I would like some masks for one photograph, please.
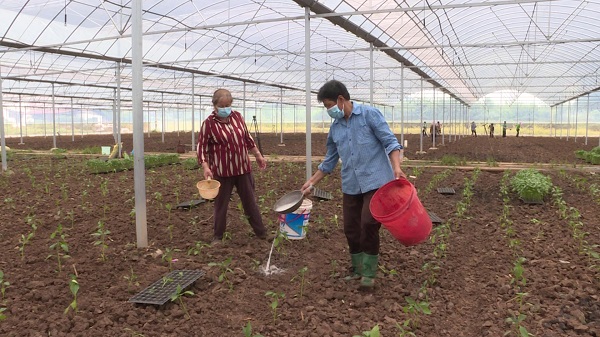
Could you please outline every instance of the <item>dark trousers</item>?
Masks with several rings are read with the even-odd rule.
[[[369,208],[369,204],[376,190],[374,190],[363,194],[353,195],[343,194],[343,214],[344,230],[347,240],[350,254],[356,254],[362,252],[372,255],[379,255],[380,242],[379,231],[381,224],[376,220],[372,216]]]
[[[242,175],[230,177],[215,177],[221,184],[218,194],[214,202],[214,237],[221,240],[226,229],[226,225],[227,221],[226,217],[230,199],[234,185],[241,200],[244,211],[252,228],[257,236],[261,236],[266,234],[266,229],[263,223],[260,211],[256,202],[254,187],[254,179],[251,173],[247,173]]]

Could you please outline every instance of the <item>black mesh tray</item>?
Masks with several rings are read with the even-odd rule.
[[[331,193],[325,191],[315,187],[313,187],[312,194],[314,197],[323,200],[329,200],[333,199],[333,197]]]
[[[143,304],[162,305],[171,300],[171,296],[177,292],[177,285],[181,287],[182,291],[206,273],[204,271],[196,270],[174,270],[129,299],[129,302]]]
[[[434,213],[429,211],[427,211],[430,218],[432,222],[432,223],[436,224],[440,224],[444,221]]]
[[[437,189],[438,193],[446,195],[453,195],[455,194],[455,190],[453,188],[449,188],[445,187],[443,188],[439,188]]]
[[[187,202],[183,202],[177,205],[176,208],[179,209],[189,209],[197,206],[206,201],[207,200],[201,199],[197,199],[199,200],[192,200]]]

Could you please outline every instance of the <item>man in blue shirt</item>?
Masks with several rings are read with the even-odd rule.
[[[340,158],[342,162],[341,175],[342,179],[344,232],[348,242],[352,265],[352,272],[345,280],[361,280],[361,288],[371,289],[374,285],[374,280],[378,266],[378,259],[380,242],[379,231],[381,225],[370,213],[369,205],[372,197],[379,187],[392,180],[406,177],[401,168],[403,149],[389,127],[382,113],[376,108],[358,104],[350,100],[350,95],[345,85],[338,81],[332,80],[324,84],[320,89],[317,96],[318,101],[323,103],[329,115],[334,119],[330,127],[326,143],[327,151],[325,158],[314,174],[302,187],[303,193],[308,194],[312,186],[317,184],[323,177],[333,171]]]

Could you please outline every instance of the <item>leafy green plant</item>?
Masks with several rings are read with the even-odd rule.
[[[28,235],[22,234],[21,233],[21,237],[19,241],[20,244],[19,249],[21,256],[22,261],[24,258],[25,247],[33,238],[34,237],[38,227],[38,223],[35,217],[35,215],[28,215],[26,218],[26,222],[30,225],[31,229],[32,230],[26,234]]]
[[[244,335],[244,337],[264,337],[263,335],[259,334],[252,334],[252,327],[250,322],[248,322],[242,329],[242,331]]]
[[[410,319],[409,325],[413,328],[417,328],[420,322],[419,315],[421,314],[430,315],[431,313],[428,302],[424,301],[419,302],[415,300],[410,297],[405,297],[407,305],[402,307],[403,312],[409,315]]]
[[[400,323],[396,323],[396,327],[399,331],[398,333],[398,337],[404,337],[408,336],[415,337],[417,336],[411,331],[410,330],[410,319],[406,319],[402,324],[402,326]]]
[[[298,280],[300,287],[299,297],[302,298],[305,285],[305,284],[309,282],[306,280],[306,273],[308,272],[308,268],[309,267],[305,266],[299,270],[297,275],[292,278],[291,280],[292,282],[296,280]]]
[[[230,266],[232,262],[232,257],[228,257],[227,259],[221,262],[215,263],[217,262],[210,262],[207,266],[213,267],[215,266],[219,268],[220,273],[218,277],[218,280],[221,284],[221,282],[225,282],[229,287],[230,292],[233,288],[233,284],[229,279],[228,275],[233,273],[233,271],[230,267]]]
[[[179,249],[165,248],[164,254],[163,254],[161,258],[162,260],[167,262],[170,272],[172,269],[172,264],[174,261],[174,253],[180,251]]]
[[[285,293],[281,292],[279,293],[271,291],[267,291],[264,295],[271,298],[271,302],[270,307],[272,311],[273,315],[273,320],[276,321],[277,317],[277,307],[278,309],[280,299],[286,298],[285,297]]]
[[[460,158],[456,156],[452,155],[445,155],[440,159],[440,164],[446,166],[458,166],[463,165],[463,167],[466,163],[466,161],[464,158]]]
[[[210,247],[210,244],[204,243],[201,241],[196,241],[194,245],[195,246],[190,247],[187,252],[187,255],[192,255],[196,256],[200,255],[202,250],[207,247]]]
[[[105,223],[101,220],[99,221],[98,222],[97,230],[96,232],[91,234],[97,240],[93,242],[95,246],[99,246],[101,249],[101,259],[102,261],[106,261],[106,256],[105,252],[108,247],[107,242],[107,237],[111,232],[105,228]]]
[[[193,292],[189,290],[185,291],[183,291],[181,285],[177,285],[176,292],[172,295],[171,296],[171,301],[174,302],[179,302],[180,305],[185,314],[188,318],[189,319],[191,318],[184,303],[182,299],[185,296],[194,296]]]
[[[528,332],[526,328],[522,325],[522,322],[526,319],[526,315],[521,313],[517,313],[519,314],[513,316],[506,319],[506,322],[511,324],[512,328],[512,330],[506,331],[503,336],[511,335],[513,333],[517,336],[522,337],[526,337],[533,336],[532,334]]]
[[[50,254],[47,259],[54,256],[57,258],[58,268],[58,272],[62,272],[62,260],[69,257],[69,247],[66,241],[67,234],[63,233],[63,228],[62,224],[58,224],[56,230],[50,235],[50,239],[56,241],[50,245],[49,249],[54,251],[54,254]]]
[[[0,321],[2,321],[6,319],[6,315],[4,313],[7,309],[8,308],[0,307]]]
[[[77,296],[79,289],[79,284],[77,280],[77,276],[72,274],[70,276],[69,287],[71,294],[72,292],[73,297],[73,301],[67,307],[64,311],[64,314],[67,314],[70,309],[73,309],[76,313],[78,312],[77,301]]]
[[[4,274],[2,270],[0,270],[0,291],[2,298],[2,299],[4,302],[6,289],[10,286],[10,283],[4,279]]]
[[[553,185],[550,177],[544,175],[533,169],[525,169],[518,172],[511,180],[511,185],[513,189],[519,196],[522,200],[538,202],[543,201],[544,197],[549,194]]]
[[[375,325],[371,330],[367,331],[363,331],[361,335],[355,335],[352,337],[381,337],[379,325]]]
[[[129,274],[124,276],[124,280],[125,278],[128,282],[128,287],[130,288],[134,286],[138,286],[140,285],[138,281],[137,282],[138,277],[134,272],[133,268],[130,265],[130,272]]]

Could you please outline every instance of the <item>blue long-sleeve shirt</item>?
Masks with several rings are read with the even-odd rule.
[[[341,173],[342,181],[342,193],[356,195],[377,189],[394,178],[389,156],[392,151],[402,149],[396,137],[390,129],[381,112],[377,109],[369,106],[353,103],[352,114],[348,120],[344,118],[336,119],[332,122],[327,139],[327,151],[324,161],[317,167],[325,173],[331,173],[341,157],[342,165]]]

